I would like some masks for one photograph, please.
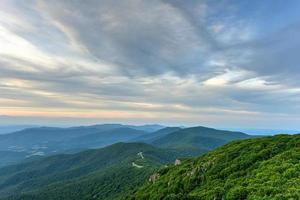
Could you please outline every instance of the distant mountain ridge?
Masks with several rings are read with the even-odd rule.
[[[167,127],[147,135],[143,135],[130,141],[135,141],[147,143],[161,148],[165,148],[177,150],[182,152],[183,151],[188,155],[192,156],[206,152],[216,148],[227,143],[231,141],[255,137],[257,136],[251,136],[241,132],[236,132],[220,130],[215,129],[201,126],[196,127],[187,128],[171,127]]]
[[[158,147],[176,149],[181,151],[185,151],[187,155],[195,155],[213,149],[234,139],[242,139],[252,137],[242,133],[218,130],[204,127],[183,128],[175,127],[165,127],[158,125],[147,125],[139,126],[116,124],[102,124],[104,125],[82,126],[66,128],[47,127],[31,128],[8,134],[0,135],[0,154],[9,153],[4,157],[0,157],[0,166],[15,163],[26,158],[31,158],[62,153],[75,153],[83,150],[104,147],[119,142],[142,142],[153,145]]]
[[[0,135],[3,134],[7,134],[18,131],[24,130],[24,129],[36,127],[35,125],[8,125],[4,126],[0,126]]]
[[[166,135],[151,142],[151,144],[156,146],[168,148],[189,147],[199,148],[203,149],[210,150],[234,140],[250,138],[253,137],[241,132],[236,132],[220,130],[199,126],[198,127],[194,127],[182,129],[179,129]]]
[[[181,130],[181,128],[177,127],[166,127],[164,128],[163,128],[154,132],[151,134],[145,135],[135,138],[132,140],[130,141],[137,141],[142,142],[151,143],[156,140],[165,136],[171,133]]]
[[[27,157],[38,155],[48,155],[60,153],[70,153],[92,148],[99,148],[118,142],[125,142],[139,136],[149,134],[153,130],[157,130],[163,126],[157,125],[147,125],[139,126],[116,124],[105,124],[101,125],[82,126],[66,128],[48,127],[42,127],[30,128],[8,134],[0,135],[0,153],[9,152],[13,152],[11,157],[0,158],[0,166],[8,163],[14,163]]]

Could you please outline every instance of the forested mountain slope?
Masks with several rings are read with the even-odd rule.
[[[232,142],[206,154],[198,158],[191,159],[187,159],[177,166],[173,166],[160,170],[157,174],[158,179],[154,181],[146,183],[130,197],[128,196],[124,199],[147,199],[151,200],[164,199],[176,199],[180,200],[189,199],[201,199],[205,200],[210,199],[228,199],[232,200],[245,199],[253,200],[260,199],[275,199],[280,200],[287,199],[296,200],[300,199],[300,135],[278,135],[278,136],[250,139]]]
[[[173,150],[160,149],[147,144],[139,143],[118,143],[101,149],[85,151],[77,154],[69,155],[60,155],[48,157],[30,162],[6,167],[0,169],[0,197],[7,197],[10,199],[38,199],[42,200],[51,199],[90,199],[93,197],[96,199],[110,199],[136,187],[141,184],[157,169],[168,163],[173,163],[177,158],[185,155]]]
[[[152,143],[152,142],[161,138],[171,133],[181,130],[183,128],[175,127],[166,127],[154,132],[153,132],[150,134],[140,136],[131,140],[131,141],[135,141],[148,143]]]
[[[193,156],[215,148],[228,142],[234,140],[252,137],[243,133],[226,131],[203,127],[184,128],[174,127],[164,127],[157,125],[150,125],[138,126],[115,124],[102,124],[104,125],[85,126],[65,128],[44,127],[32,128],[4,135],[0,135],[0,153],[6,157],[0,157],[0,167],[3,166],[16,163],[25,159],[32,159],[36,157],[65,153],[76,153],[84,150],[104,147],[119,142],[144,142],[162,148],[169,148],[180,151],[185,151],[188,156]]]
[[[211,150],[217,147],[225,144],[231,141],[236,140],[242,139],[251,138],[252,136],[239,132],[236,132],[220,130],[200,126],[196,127],[181,129],[166,135],[155,140],[150,143],[156,146],[171,148],[185,148],[190,147],[203,149],[207,150]]]

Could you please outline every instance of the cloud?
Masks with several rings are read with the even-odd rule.
[[[235,3],[231,1],[155,0],[151,1],[139,0],[119,1],[115,0],[67,1],[0,1],[0,114],[40,116],[62,117],[83,116],[95,119],[123,119],[142,121],[163,121],[216,124],[221,123],[255,124],[260,125],[260,120],[270,125],[275,121],[295,119],[299,119],[300,107],[299,59],[300,41],[297,36],[300,32],[299,21],[281,19],[286,22],[268,27],[260,21],[276,23],[266,17],[271,13],[265,3]],[[255,116],[251,121],[247,116]],[[292,10],[282,10],[286,13]]]
[[[300,59],[297,52],[300,52],[300,40],[297,36],[300,31],[300,21],[299,23],[290,25],[282,29],[267,37],[262,39],[255,43],[250,47],[252,51],[251,60],[245,66],[245,67],[254,71],[261,75],[268,76],[271,80],[279,82],[284,82],[288,84],[297,84],[299,87],[299,80],[298,75],[300,67]]]
[[[83,48],[90,54],[98,59],[113,63],[119,66],[121,71],[128,75],[155,75],[171,71],[178,74],[194,71],[201,71],[204,66],[201,66],[207,53],[208,44],[206,40],[197,34],[195,26],[180,12],[171,5],[158,0],[152,1],[131,0],[127,2],[107,1],[90,1],[89,5],[85,5],[82,1],[77,1],[67,2],[59,1],[49,4],[46,0],[37,7],[46,13],[55,25],[59,24],[58,28],[68,36],[71,42]],[[58,9],[63,6],[66,9]]]

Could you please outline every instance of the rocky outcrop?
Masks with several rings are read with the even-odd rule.
[[[154,183],[160,178],[160,174],[158,173],[156,173],[152,175],[149,177],[149,182]]]
[[[176,159],[174,164],[176,165],[180,165],[181,163],[182,162],[178,159]]]

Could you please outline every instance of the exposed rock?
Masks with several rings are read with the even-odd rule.
[[[149,182],[155,183],[160,177],[160,174],[158,173],[156,173],[152,175],[149,177]]]
[[[181,163],[182,162],[178,159],[175,160],[175,165],[180,165]]]
[[[197,171],[198,170],[196,166],[195,168],[191,169],[193,170],[189,172],[186,174],[189,176],[193,176]]]

